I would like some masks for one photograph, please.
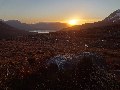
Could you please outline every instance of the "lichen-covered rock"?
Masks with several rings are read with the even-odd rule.
[[[88,52],[85,52],[74,55],[59,55],[54,57],[47,61],[46,66],[47,64],[48,72],[48,79],[50,79],[52,83],[52,80],[52,79],[55,80],[57,82],[62,83],[62,84],[65,88],[63,89],[81,89],[96,90],[100,89],[99,90],[117,90],[119,87],[120,86],[116,83],[114,74],[111,74],[107,72],[107,65],[105,59],[99,55],[95,53]],[[54,74],[54,77],[52,77],[53,76]],[[51,80],[51,76],[52,78]]]

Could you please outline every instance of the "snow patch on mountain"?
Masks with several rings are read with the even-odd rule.
[[[112,13],[106,18],[103,20],[111,22],[116,22],[120,21],[120,9],[117,10]]]

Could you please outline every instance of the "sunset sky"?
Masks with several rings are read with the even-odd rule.
[[[0,0],[0,19],[9,20],[13,19],[22,21],[23,22],[29,23],[44,22],[67,22],[70,20],[74,19],[78,20],[79,24],[81,24],[89,22],[93,22],[98,21],[103,19],[107,16],[114,11],[118,9],[120,9],[120,0]]]

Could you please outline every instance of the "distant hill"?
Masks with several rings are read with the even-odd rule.
[[[87,23],[82,25],[78,25],[67,28],[63,29],[63,31],[66,30],[77,30],[86,29],[99,28],[107,26],[112,26],[118,24],[116,25],[120,24],[120,9],[117,10],[112,13],[107,17],[104,19],[104,20],[92,23]]]
[[[24,31],[22,31],[13,27],[10,26],[1,21],[0,22],[0,39],[7,38],[14,36],[23,35],[29,33],[23,30]]]
[[[25,23],[21,23],[20,21],[16,20],[7,20],[9,21],[5,21],[5,23],[11,26],[21,30],[33,30],[33,28],[29,25]]]
[[[17,28],[21,30],[29,30],[27,31],[34,30],[58,30],[68,27],[66,23],[52,22],[43,22],[32,24],[21,23],[20,21],[16,20],[7,20],[9,21],[4,21],[5,23],[13,27]]]
[[[37,30],[41,30],[39,29],[44,30],[60,30],[69,26],[65,23],[55,22],[39,22],[41,23],[31,24],[30,26]]]

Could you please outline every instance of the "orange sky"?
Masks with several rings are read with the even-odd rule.
[[[0,0],[0,19],[7,20],[19,20],[23,22],[29,23],[44,22],[63,22],[68,23],[69,20],[77,19],[79,22],[76,24],[82,24],[86,23],[95,22],[101,20],[102,20],[105,18],[114,11],[118,9],[120,9],[120,0]]]

